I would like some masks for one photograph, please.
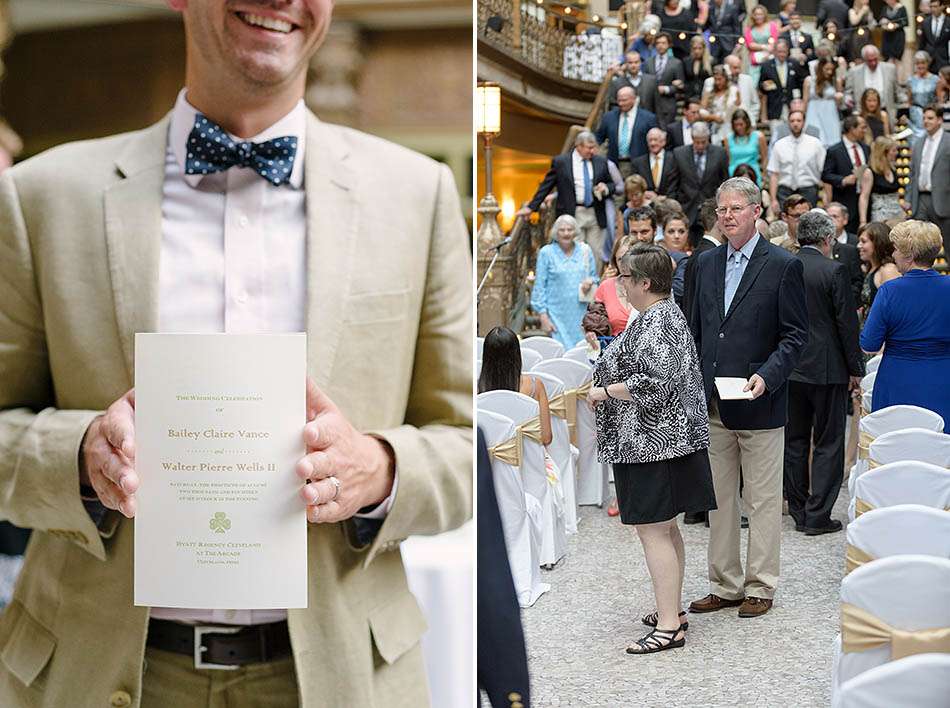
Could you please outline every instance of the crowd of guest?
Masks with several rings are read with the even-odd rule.
[[[883,350],[873,408],[904,402],[929,408],[950,421],[950,394],[940,385],[950,374],[950,281],[933,269],[941,253],[950,253],[950,141],[944,130],[945,105],[950,95],[950,20],[936,1],[921,26],[913,72],[902,85],[899,74],[907,12],[893,0],[875,17],[866,0],[819,2],[819,38],[806,32],[792,0],[775,19],[760,5],[749,13],[735,0],[694,3],[691,10],[674,0],[655,8],[663,31],[638,36],[610,82],[609,104],[596,130],[578,132],[572,152],[557,157],[522,217],[552,197],[559,224],[539,258],[531,302],[544,330],[570,348],[587,341],[594,370],[589,402],[597,411],[600,460],[613,464],[617,499],[609,511],[638,530],[653,578],[658,610],[642,620],[656,629],[627,649],[636,654],[683,646],[688,626],[680,601],[683,556],[676,515],[709,524],[709,595],[688,606],[693,613],[739,607],[740,618],[768,613],[779,581],[779,552],[783,496],[796,530],[812,537],[841,530],[831,513],[850,462],[845,438],[854,439],[865,361]],[[751,529],[746,569],[739,556],[740,489]],[[740,395],[719,390],[721,376],[745,381]],[[911,144],[909,171],[897,162],[901,140]],[[869,40],[875,24],[885,33],[880,49]]]

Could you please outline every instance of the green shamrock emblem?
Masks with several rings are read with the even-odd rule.
[[[216,512],[210,521],[209,525],[211,530],[215,531],[217,533],[223,533],[231,528],[231,521],[227,517],[226,513],[222,512]]]

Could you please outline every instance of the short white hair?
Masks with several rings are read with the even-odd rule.
[[[697,121],[691,126],[690,130],[692,138],[708,138],[710,135],[710,131],[708,126],[705,122]]]
[[[577,223],[576,218],[568,214],[562,214],[555,220],[550,233],[550,240],[554,240],[557,236],[559,229],[563,226],[570,226],[576,233],[577,229]]]

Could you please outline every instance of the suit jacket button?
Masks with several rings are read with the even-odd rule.
[[[722,339],[724,338],[724,333],[719,333],[719,338]]]
[[[130,694],[124,691],[119,690],[112,693],[109,699],[109,705],[114,708],[127,708],[132,703]]]
[[[510,692],[507,697],[510,702],[517,702],[521,701],[522,697],[520,693],[514,692]]]

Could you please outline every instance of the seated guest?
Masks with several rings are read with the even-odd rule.
[[[541,248],[538,253],[536,267],[536,277],[531,296],[531,307],[540,317],[542,330],[563,344],[566,349],[570,349],[582,338],[581,321],[591,300],[597,284],[597,260],[589,246],[576,240],[576,221],[570,215],[561,215],[556,219],[551,233],[552,242]]]
[[[675,517],[682,512],[701,512],[717,508],[707,452],[709,441],[707,412],[697,353],[685,318],[670,297],[673,272],[669,255],[657,245],[637,244],[620,261],[621,276],[631,305],[642,313],[602,354],[594,365],[593,386],[587,399],[596,410],[598,457],[602,462],[612,463],[622,523],[636,526],[650,568],[657,609],[641,619],[652,631],[626,648],[629,654],[646,654],[684,646],[688,627],[681,603],[685,551]]]
[[[950,321],[950,278],[940,276],[932,267],[942,245],[941,232],[935,224],[912,220],[899,223],[890,234],[895,264],[903,277],[884,284],[880,287],[861,334],[861,348],[870,353],[885,349],[873,388],[872,411],[898,404],[916,405],[939,413],[945,421],[944,432],[950,432]]]
[[[767,160],[767,144],[764,136],[759,130],[754,130],[749,114],[744,109],[740,108],[734,111],[731,118],[731,133],[723,139],[723,144],[727,152],[729,163],[729,174],[735,177],[735,170],[741,163],[751,166],[755,174],[754,182],[760,185]]]
[[[898,151],[898,142],[890,137],[880,136],[875,139],[872,145],[869,166],[862,174],[859,200],[860,226],[872,220],[882,222],[895,218],[900,219],[906,217],[898,192],[901,186],[897,178],[895,167]],[[868,215],[868,204],[870,204],[870,219]]]
[[[860,305],[866,315],[872,306],[879,287],[888,281],[900,277],[900,273],[895,266],[893,259],[893,246],[889,236],[891,229],[886,225],[880,222],[871,222],[861,227],[858,232],[858,252],[861,259],[866,265],[868,271],[865,277],[861,293]]]
[[[553,438],[549,405],[544,386],[536,377],[522,374],[522,363],[520,341],[515,333],[507,327],[494,327],[486,336],[483,345],[482,366],[478,381],[478,393],[496,390],[504,390],[515,391],[533,398],[539,403],[539,412],[541,424],[541,444],[546,445],[550,444]]]

